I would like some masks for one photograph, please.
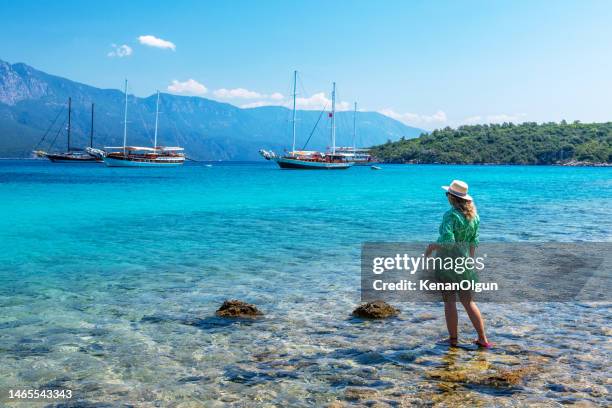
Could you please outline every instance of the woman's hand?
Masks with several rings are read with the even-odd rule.
[[[426,258],[430,256],[433,252],[433,251],[437,251],[440,247],[439,245],[435,243],[430,243],[432,244],[429,244],[426,250],[424,255]]]

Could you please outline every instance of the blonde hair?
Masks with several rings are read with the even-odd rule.
[[[476,207],[473,202],[474,201],[465,200],[452,194],[447,193],[452,206],[456,209],[460,211],[468,221],[472,220],[476,217],[477,213]]]

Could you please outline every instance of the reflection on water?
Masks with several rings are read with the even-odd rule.
[[[577,169],[469,167],[391,167],[379,172],[357,169],[336,178],[276,171],[266,166],[188,167],[175,174],[174,184],[139,173],[104,173],[105,168],[85,169],[32,165],[23,168],[1,164],[2,179],[11,182],[11,189],[0,191],[0,210],[13,218],[0,220],[0,235],[4,249],[0,257],[0,405],[20,406],[6,398],[6,388],[72,389],[80,407],[98,403],[124,403],[139,406],[245,406],[249,405],[318,406],[339,402],[367,404],[371,401],[393,405],[431,404],[454,405],[608,404],[609,370],[610,304],[481,304],[495,350],[482,352],[470,344],[473,333],[465,314],[461,314],[462,348],[450,349],[444,344],[445,330],[442,307],[438,304],[397,304],[403,313],[397,318],[385,321],[365,321],[349,317],[359,298],[359,247],[364,240],[431,240],[444,207],[438,185],[462,175],[478,187],[485,240],[517,240],[525,233],[535,240],[543,236],[560,240],[585,239],[610,241],[609,190],[601,187],[606,173]],[[254,302],[266,315],[256,320],[227,321],[214,317],[214,310],[228,297]],[[559,192],[541,191],[542,179],[554,186],[569,177],[585,199],[555,200]],[[524,189],[515,179],[532,180],[541,190],[527,189],[531,206],[496,186],[505,182]],[[56,177],[70,182],[44,183],[36,180]],[[423,187],[423,174],[431,180]]]

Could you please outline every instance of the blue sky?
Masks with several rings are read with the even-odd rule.
[[[143,97],[157,90],[189,93],[242,106],[286,103],[293,69],[301,72],[300,105],[306,108],[323,108],[333,80],[337,81],[340,106],[347,109],[356,99],[361,109],[383,112],[406,123],[428,129],[467,123],[577,120],[586,121],[612,121],[612,2],[602,1],[255,1],[35,1],[0,0],[0,58],[12,63],[25,62],[41,70],[99,87],[120,88],[124,77],[130,79],[130,91]]]

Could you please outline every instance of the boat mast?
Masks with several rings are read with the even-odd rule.
[[[90,147],[93,148],[93,143],[94,125],[94,103],[92,103],[91,108],[91,119],[90,138]]]
[[[157,148],[158,125],[159,107],[159,102],[160,94],[158,89],[157,94],[156,111],[155,124],[154,143],[154,148]]]
[[[335,123],[335,108],[336,88],[336,84],[337,83],[333,82],[332,95],[332,107],[331,124],[331,128],[332,150],[332,154],[335,154],[336,150],[336,137],[335,132],[336,134]]]
[[[67,138],[67,151],[70,152],[70,147],[71,127],[71,97],[69,97],[68,104],[68,119]]]
[[[294,151],[295,153],[296,137],[296,106],[297,84],[297,70],[294,71],[293,102],[292,123],[292,132],[293,138],[292,155]]]
[[[123,147],[124,155],[126,155],[127,139],[127,111],[128,99],[127,90],[128,82],[126,78],[125,82],[125,86],[124,91],[125,95],[124,116],[124,128]]]
[[[355,153],[356,147],[356,122],[357,106],[357,102],[355,102],[354,105],[354,120],[353,139],[353,150]]]

